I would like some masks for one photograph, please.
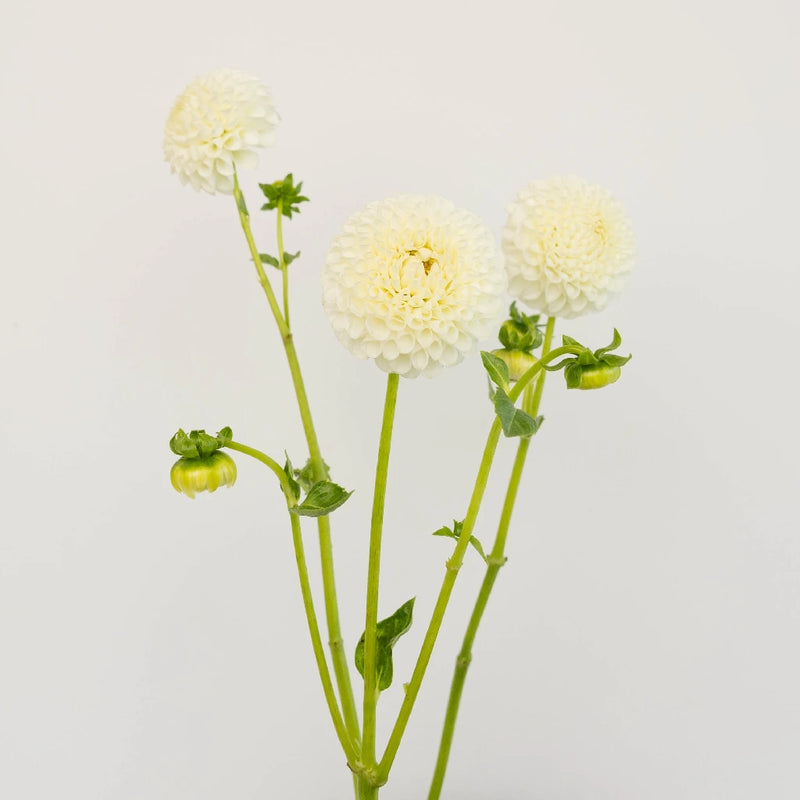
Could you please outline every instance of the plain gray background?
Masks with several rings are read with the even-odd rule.
[[[641,254],[630,288],[608,311],[559,328],[598,347],[619,327],[634,358],[620,383],[599,393],[568,393],[551,379],[498,587],[478,639],[445,791],[453,800],[792,800],[800,795],[800,543],[797,536],[798,110],[797,6],[792,2],[421,2],[57,3],[50,0],[9,9],[2,30],[3,287],[0,296],[2,533],[0,549],[0,793],[11,800],[191,800],[350,797],[350,782],[324,709],[307,638],[281,496],[261,466],[241,459],[236,489],[189,502],[170,488],[168,439],[176,428],[232,426],[239,440],[302,460],[304,448],[281,349],[247,256],[231,197],[198,195],[171,176],[160,152],[163,123],[175,97],[195,75],[223,65],[254,71],[272,88],[283,120],[276,145],[243,183],[254,209],[257,183],[295,172],[313,200],[287,228],[287,249],[304,251],[293,271],[294,327],[324,448],[337,480],[357,492],[333,520],[345,637],[351,651],[362,628],[368,514],[385,375],[338,346],[320,307],[318,279],[325,248],[348,214],[372,200],[403,192],[436,193],[481,215],[499,234],[510,197],[530,180],[569,172],[611,188],[633,217]],[[450,544],[428,534],[464,510],[491,414],[480,364],[472,360],[434,380],[401,383],[387,510],[381,615],[417,595],[417,624],[396,650],[396,684],[380,702],[382,738],[393,718],[439,586]],[[426,797],[455,653],[482,571],[470,555],[391,780],[382,796],[402,800]],[[491,541],[513,446],[505,442],[477,531]],[[272,247],[272,218],[255,217],[261,247]]]

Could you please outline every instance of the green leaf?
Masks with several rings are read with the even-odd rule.
[[[508,390],[509,386],[509,372],[507,364],[499,357],[487,351],[481,351],[481,359],[491,381],[504,390]]]
[[[415,598],[412,598],[395,611],[391,616],[377,623],[376,636],[376,658],[377,686],[379,691],[384,691],[390,687],[393,679],[393,666],[392,649],[398,639],[411,628]],[[365,634],[362,634],[355,651],[355,666],[363,678],[364,671]]]
[[[432,535],[447,537],[456,540],[460,539],[460,536],[463,529],[463,521],[454,521],[452,529],[446,526],[434,531]],[[478,553],[485,562],[486,556],[484,550],[480,541],[474,536],[470,536],[469,543]]]
[[[294,476],[295,472],[292,466],[288,453],[285,453],[286,457],[286,461],[283,471],[286,476],[288,484],[292,493],[292,497],[289,499],[296,503],[299,500],[301,493],[300,487]]]
[[[284,252],[283,257],[284,255],[284,262],[287,267],[296,259],[301,255],[300,251],[295,252],[297,253],[291,254],[293,253]]]
[[[302,516],[318,517],[327,515],[342,505],[350,496],[352,492],[348,492],[340,486],[329,481],[320,481],[312,485],[308,493],[301,504],[290,509],[292,513]]]
[[[562,335],[562,346],[575,346],[583,348],[583,346],[575,339],[566,335]]]
[[[262,206],[262,210],[271,210],[280,208],[281,214],[291,219],[293,213],[299,213],[299,203],[308,202],[309,198],[300,194],[302,187],[302,181],[294,186],[293,177],[290,172],[283,180],[279,180],[269,184],[258,184],[267,199],[266,203]]]
[[[259,255],[262,262],[270,265],[276,268],[280,269],[280,264],[279,260],[275,257],[269,254],[265,253],[260,253]]]
[[[502,428],[506,437],[528,437],[533,435],[537,432],[544,418],[540,416],[534,418],[525,412],[517,409],[506,393],[502,388],[498,388],[495,397],[495,410],[501,422]]]

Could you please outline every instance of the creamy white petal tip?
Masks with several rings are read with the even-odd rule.
[[[258,164],[257,148],[271,145],[279,118],[269,91],[258,78],[245,72],[228,69],[218,69],[195,79],[176,100],[166,124],[163,148],[166,161],[184,184],[190,183],[196,190],[232,194],[234,169],[251,168]]]
[[[613,295],[622,290],[634,265],[636,246],[632,225],[619,202],[605,189],[571,177],[536,181],[521,190],[510,204],[502,241],[509,279],[509,293],[536,311],[552,316],[570,318],[602,309]]]
[[[492,335],[505,310],[506,275],[502,265],[502,255],[493,234],[478,217],[439,197],[405,195],[372,203],[348,219],[341,234],[330,245],[322,278],[323,304],[338,338],[356,356],[373,359],[381,369],[408,377],[433,376],[445,366],[455,365],[475,349],[478,341]]]

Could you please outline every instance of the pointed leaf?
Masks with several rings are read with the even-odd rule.
[[[452,529],[446,526],[434,531],[432,535],[447,537],[457,541],[460,537],[463,526],[463,522],[455,522]],[[486,556],[481,543],[474,535],[470,536],[469,543],[478,553],[485,562]]]
[[[284,255],[284,262],[287,267],[296,259],[300,256],[301,252],[297,251],[296,253],[292,254],[293,253],[284,252],[283,257]]]
[[[495,398],[495,409],[506,437],[529,437],[537,432],[543,420],[541,416],[534,417],[516,408],[506,393],[502,388],[498,388]]]
[[[260,253],[259,255],[262,262],[270,265],[276,268],[280,269],[280,264],[279,260],[275,257],[269,254],[265,253]]]
[[[378,622],[376,632],[376,666],[378,691],[385,691],[391,685],[393,678],[393,665],[392,650],[398,639],[410,629],[413,618],[414,597],[395,611],[391,616]],[[355,651],[355,665],[360,674],[364,677],[364,666],[365,634],[362,634]]]
[[[296,503],[299,499],[301,494],[300,486],[295,478],[294,470],[287,452],[285,453],[286,457],[285,465],[283,470],[292,494],[291,500]]]
[[[350,496],[352,492],[348,492],[340,486],[329,481],[319,481],[313,485],[301,504],[290,509],[292,513],[302,516],[318,517],[327,515],[342,505]]]
[[[484,367],[492,382],[503,389],[508,390],[509,386],[509,372],[508,367],[504,360],[497,356],[487,351],[481,351],[481,357]]]

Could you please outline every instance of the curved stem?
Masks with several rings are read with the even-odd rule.
[[[448,761],[462,693],[468,669],[472,659],[472,648],[475,637],[499,571],[506,561],[504,551],[513,510],[531,439],[522,439],[519,444],[500,518],[496,538],[488,558],[486,572],[471,616],[469,621],[458,657],[452,681],[436,765],[429,793],[428,800],[437,800],[440,796]],[[526,387],[523,402],[526,411],[533,416],[537,415],[543,391],[546,373],[541,373],[532,392],[532,383]],[[548,319],[542,350],[542,358],[548,355],[552,341],[555,323],[554,317]]]
[[[453,553],[446,565],[446,573],[421,648],[411,679],[406,688],[405,696],[382,759],[378,767],[378,776],[383,781],[387,778],[415,703],[453,588],[465,554],[485,490],[501,431],[501,425],[499,419],[495,417],[487,440],[462,531]]]
[[[236,175],[234,171],[234,193],[241,225],[261,284],[282,339],[298,404],[302,425],[308,446],[315,480],[321,480],[327,476],[311,414],[307,395],[292,335],[279,307],[270,283],[264,270],[251,229],[249,215]],[[333,551],[328,516],[318,517],[318,527],[327,625],[334,671],[344,714],[350,736],[356,742],[360,741],[358,719],[347,660],[343,647],[334,574]]]
[[[261,451],[256,449],[234,441],[230,441],[224,446],[230,449],[243,453],[258,460],[267,466],[276,476],[279,480],[285,496],[290,507],[296,505],[291,488],[289,485],[287,477],[284,471],[276,461]]]
[[[375,743],[376,737],[376,715],[379,692],[377,669],[377,625],[381,545],[388,467],[399,380],[399,374],[390,373],[388,377],[376,472],[370,532],[369,557],[366,604],[364,660],[363,742],[362,759],[367,767],[374,767],[376,763]]]

